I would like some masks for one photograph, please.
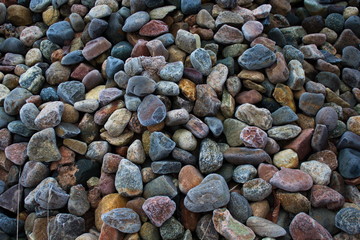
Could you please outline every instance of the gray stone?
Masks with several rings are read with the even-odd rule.
[[[115,180],[115,187],[119,194],[125,197],[133,197],[141,195],[143,191],[143,185],[141,173],[139,168],[135,164],[130,161],[126,159],[122,159],[120,162],[116,175]]]
[[[51,219],[48,224],[47,228],[49,235],[49,240],[56,240],[60,239],[67,240],[72,240],[76,238],[80,235],[85,232],[85,222],[83,218],[75,216],[75,215],[63,213],[60,213],[56,215],[56,217]]]
[[[217,143],[207,138],[202,141],[200,145],[199,164],[199,168],[202,173],[206,174],[211,173],[216,171],[222,166],[223,160],[223,156]]]
[[[202,48],[198,48],[190,54],[190,60],[193,67],[204,75],[206,76],[210,73],[212,65],[211,59],[209,54],[206,50]]]
[[[176,143],[161,132],[153,132],[150,137],[150,146],[149,155],[152,161],[155,161],[163,159],[169,156],[172,151],[175,147]]]
[[[246,69],[251,70],[257,70],[269,67],[276,61],[276,55],[266,47],[262,44],[258,44],[253,47],[249,49],[248,49],[239,57],[238,61],[239,65]]]

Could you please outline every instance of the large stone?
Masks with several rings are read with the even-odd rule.
[[[251,70],[259,70],[264,68],[269,67],[276,61],[276,57],[275,53],[268,49],[268,48],[261,44],[258,44],[253,47],[247,50],[239,57],[238,61],[239,65],[246,69]]]
[[[348,207],[350,208],[344,208],[339,211],[336,215],[335,219],[335,223],[336,227],[340,228],[340,229],[349,234],[359,234],[360,232],[360,227],[358,223],[359,223],[360,219],[360,211],[359,209]]]
[[[133,210],[129,208],[116,208],[104,214],[101,217],[105,224],[106,224],[124,233],[135,233],[139,231],[141,227],[141,222],[138,214]]]
[[[264,108],[258,108],[254,105],[247,103],[240,105],[237,109],[235,113],[235,117],[241,121],[242,121],[250,125],[254,125],[264,130],[267,130],[272,127],[272,119],[270,111]]]
[[[125,197],[133,197],[141,195],[143,190],[143,186],[141,173],[139,168],[133,163],[126,159],[122,159],[119,164],[115,179],[115,187],[119,194]]]
[[[217,174],[208,174],[204,179],[199,185],[191,189],[187,194],[184,201],[184,204],[187,209],[193,212],[204,212],[211,211],[215,209],[225,205],[229,202],[230,198],[229,190],[226,182],[223,177]]]

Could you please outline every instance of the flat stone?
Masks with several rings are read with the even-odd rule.
[[[191,189],[187,194],[184,201],[184,204],[187,209],[193,212],[204,212],[211,211],[221,206],[225,205],[229,202],[230,198],[230,193],[229,195],[228,187],[223,177],[215,173],[207,175],[204,179],[199,185]]]
[[[292,192],[305,191],[309,190],[312,186],[313,185],[313,181],[310,175],[300,170],[295,169],[283,168],[280,171],[276,172],[272,178],[270,179],[270,183],[274,186],[275,186],[286,191]]]
[[[279,237],[286,235],[286,230],[280,226],[266,219],[254,216],[247,218],[246,224],[249,228],[253,230],[257,235],[264,237],[270,237],[274,238]]]
[[[239,57],[238,61],[239,65],[246,69],[251,70],[257,70],[269,67],[276,61],[276,55],[266,47],[262,44],[258,44],[253,47],[247,50]]]
[[[301,132],[301,128],[295,125],[289,124],[286,125],[273,127],[268,130],[268,136],[276,140],[289,140],[294,138],[298,136]]]
[[[141,29],[141,27],[145,25],[150,19],[150,17],[148,13],[143,11],[140,11],[133,14],[129,17],[126,20],[122,29],[125,32],[135,32]]]
[[[129,208],[115,208],[108,212],[103,214],[101,218],[104,222],[106,224],[124,233],[135,233],[139,231],[141,227],[141,224],[139,216],[135,211]]]
[[[261,163],[265,161],[267,162],[271,162],[271,159],[269,155],[262,149],[255,149],[244,147],[230,147],[223,153],[224,159],[228,162],[236,165],[247,164],[251,164],[256,166]]]

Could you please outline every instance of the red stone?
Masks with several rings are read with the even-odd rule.
[[[107,39],[103,37],[98,37],[100,38],[97,38],[88,42],[85,46],[82,52],[85,59],[89,61],[97,57],[111,48],[112,45],[111,44]]]
[[[300,170],[296,169],[282,168],[280,171],[276,172],[272,178],[270,179],[270,183],[274,186],[289,192],[307,191],[308,190],[312,187],[313,183],[312,177],[308,174]]]
[[[15,143],[5,148],[5,154],[8,159],[17,165],[23,165],[24,163],[27,158],[27,143],[25,142],[23,143]]]
[[[81,4],[74,4],[70,7],[72,8],[70,9],[72,13],[77,13],[82,17],[84,17],[88,12],[88,11],[87,7]]]
[[[40,95],[32,95],[34,96],[30,96],[27,100],[26,98],[26,103],[33,103],[38,107],[42,104],[42,100]]]
[[[109,226],[104,223],[103,224],[101,228],[100,237],[99,235],[99,240],[123,240],[124,238],[124,233],[122,233],[116,229]]]
[[[250,47],[252,47],[256,45],[257,44],[261,44],[268,48],[272,51],[275,51],[275,45],[276,45],[275,41],[272,40],[268,38],[264,37],[258,37],[252,41],[250,45]]]
[[[139,39],[132,50],[131,57],[148,56],[150,56],[150,53],[146,45],[148,42],[148,41],[140,39]]]
[[[124,105],[123,101],[119,100],[117,100],[103,107],[97,111],[96,112],[94,116],[94,120],[96,124],[100,125],[104,125],[112,113],[116,110],[120,108],[124,107]]]
[[[70,76],[72,78],[78,80],[83,80],[84,77],[90,72],[95,69],[93,67],[87,64],[81,63],[73,70],[73,71]]]
[[[262,99],[262,96],[258,91],[254,90],[250,90],[248,91],[243,91],[236,95],[235,99],[237,104],[242,104],[246,103],[255,104],[259,103]]]
[[[156,37],[165,33],[169,32],[169,30],[168,26],[165,22],[158,20],[152,20],[147,23],[139,30],[139,34],[142,36],[152,37]]]
[[[104,80],[101,74],[98,70],[97,71],[96,69],[89,72],[82,78],[82,82],[84,85],[86,89],[86,91],[88,91],[94,88],[99,85],[100,85],[104,83]]]
[[[172,201],[169,197],[165,196],[157,196],[149,198],[144,202],[142,208],[150,220],[155,226],[160,227],[167,220],[173,215],[176,209],[176,205],[174,201]]]
[[[266,146],[268,139],[266,132],[257,127],[247,126],[242,130],[240,134],[240,138],[243,142],[245,146],[255,148],[260,148],[262,149]]]
[[[91,189],[88,192],[88,200],[91,206],[91,208],[96,209],[98,205],[102,198],[101,197],[101,192],[99,188],[100,187],[95,187]]]
[[[285,59],[282,53],[278,52],[277,51],[276,56],[277,60],[276,61],[273,65],[268,68],[266,68],[266,74],[270,82],[275,83],[273,84],[279,83],[286,82],[289,77],[289,70],[286,63]]]
[[[184,200],[183,198],[180,202],[181,221],[181,222],[185,229],[188,229],[193,232],[196,230],[196,227],[201,216],[200,213],[195,213],[188,210],[184,205]]]
[[[58,166],[64,165],[71,164],[75,162],[75,152],[68,148],[64,146],[61,146],[59,149],[61,155],[61,159],[59,161],[53,162],[51,163],[50,168],[51,171],[55,170],[59,167]]]
[[[300,161],[302,161],[312,150],[311,145],[311,141],[314,129],[304,129],[298,136],[287,145],[283,148],[286,149],[291,149],[295,151],[298,155]]]
[[[263,179],[268,182],[269,182],[271,178],[272,178],[275,173],[279,171],[274,165],[262,163],[258,165],[258,173],[259,177]]]
[[[169,55],[169,53],[160,40],[155,39],[150,41],[146,44],[146,46],[149,51],[151,56],[155,57],[156,56],[162,56],[166,59],[168,59]]]
[[[185,165],[180,171],[178,176],[179,182],[179,188],[182,193],[187,194],[188,191],[194,187],[195,187],[201,183],[203,179],[203,177],[199,170],[195,167],[191,165]]]
[[[102,171],[106,172],[107,173],[116,173],[118,168],[118,166],[120,162],[123,158],[123,157],[117,154],[110,153],[106,153],[103,158],[102,167]]]
[[[116,192],[115,185],[115,174],[109,174],[102,171],[101,174],[99,183],[99,187],[103,196],[105,196],[109,194],[114,193]]]
[[[289,228],[290,233],[293,240],[302,240],[306,239],[311,240],[331,240],[333,239],[330,233],[321,225],[315,220],[308,215],[302,212],[295,216],[290,225]]]
[[[310,200],[313,207],[325,207],[329,209],[337,209],[341,208],[344,204],[345,200],[343,196],[339,193],[331,188],[328,187],[323,185],[314,185],[311,190],[311,195]]]

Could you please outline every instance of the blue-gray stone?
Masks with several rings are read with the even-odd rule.
[[[167,196],[171,198],[174,198],[178,193],[177,187],[174,184],[171,177],[166,175],[160,175],[162,176],[156,178],[145,185],[143,194],[144,198],[148,198],[156,196]]]
[[[221,135],[224,129],[223,124],[221,120],[215,117],[205,117],[204,121],[208,126],[210,130],[213,134],[213,135],[217,137]]]
[[[233,172],[233,176],[232,177],[235,182],[238,183],[244,184],[246,182],[255,178],[257,174],[257,172],[256,168],[252,165],[248,164],[243,164],[245,165],[240,165],[235,168]]]
[[[40,112],[39,110],[34,103],[27,103],[21,108],[20,113],[20,118],[23,123],[25,126],[27,128],[31,130],[39,130],[39,129],[35,124],[34,122],[37,116]]]
[[[12,37],[5,39],[0,45],[0,51],[4,53],[8,53],[8,52],[12,53],[25,55],[27,51],[27,49],[23,42],[18,39],[14,37]]]
[[[359,39],[360,35],[360,17],[356,15],[354,16],[352,16],[348,18],[345,22],[345,28],[348,29],[352,30]]]
[[[133,47],[130,43],[125,41],[121,41],[114,46],[113,47],[111,51],[111,56],[118,58],[124,61],[130,57]]]
[[[197,159],[194,155],[187,151],[180,148],[175,147],[172,152],[171,154],[174,159],[186,165],[191,164],[189,165],[194,165],[197,163]]]
[[[9,115],[15,115],[19,113],[21,107],[26,103],[26,99],[33,95],[31,93],[31,92],[23,88],[15,88],[7,95],[4,101],[4,108],[5,112]]]
[[[156,161],[151,163],[151,167],[152,171],[156,174],[168,174],[179,173],[181,169],[181,163],[176,161]]]
[[[28,137],[32,136],[35,132],[35,131],[28,129],[23,122],[19,120],[15,120],[15,121],[10,122],[7,127],[10,132],[14,134],[17,134],[24,137]]]
[[[124,61],[121,60],[121,59],[110,56],[107,58],[106,69],[106,74],[109,79],[113,79],[115,74],[119,71],[124,69]]]
[[[127,94],[126,93],[124,97],[125,103],[125,105],[128,110],[133,112],[137,111],[139,104],[140,106],[141,100],[140,98],[136,96],[132,96]]]
[[[305,92],[300,96],[299,103],[299,108],[306,114],[310,116],[315,116],[317,112],[323,105],[325,100],[325,96],[323,94],[317,93],[311,93]]]
[[[275,53],[268,49],[268,48],[261,44],[258,44],[253,47],[249,49],[248,49],[238,58],[238,62],[240,66],[246,69],[251,70],[258,70],[269,67],[276,61],[276,57]]]
[[[53,87],[46,87],[48,88],[43,88],[40,93],[41,98],[43,102],[56,101],[60,100],[59,99],[59,98],[56,91]]]
[[[164,103],[160,100],[160,98],[154,95],[150,94],[145,97],[142,101],[138,108],[137,114],[140,124],[144,126],[150,126],[158,124],[163,121],[166,117],[166,107]]]
[[[160,7],[164,5],[164,0],[143,0],[145,4],[148,8],[153,8]]]
[[[344,83],[345,83],[352,88],[360,88],[360,71],[359,71],[355,69],[348,68],[344,68],[342,71],[342,79]]]
[[[64,82],[60,84],[59,85],[57,91],[58,96],[63,100],[68,103],[73,104],[78,101],[84,100],[85,98],[85,87],[81,82],[77,81],[67,81],[69,82]]]
[[[328,15],[325,20],[325,26],[333,30],[337,33],[340,34],[344,27],[344,24],[345,20],[342,14],[336,13],[332,13]]]
[[[357,69],[358,68],[360,67],[360,52],[356,47],[352,46],[346,46],[342,51],[342,64],[345,66]]]
[[[123,18],[128,18],[131,14],[131,12],[129,8],[125,7],[121,7],[118,12]]]
[[[154,39],[161,41],[163,44],[165,48],[170,46],[174,44],[175,43],[175,39],[173,35],[170,33],[166,33]]]
[[[180,90],[178,84],[175,83],[170,81],[158,81],[156,85],[156,93],[160,95],[169,96],[177,96],[180,94]]]
[[[60,7],[68,2],[68,0],[52,0],[51,3],[52,1],[52,5],[55,9],[59,9]]]
[[[292,60],[297,60],[302,63],[304,60],[304,54],[299,50],[293,46],[291,45],[287,45],[283,47],[283,54],[285,59],[287,63],[291,61]]]
[[[111,14],[108,21],[108,26],[105,32],[105,35],[106,37],[113,45],[125,39],[125,35],[122,31],[123,23],[124,22],[119,12],[117,12]]]
[[[69,53],[62,58],[61,63],[63,65],[72,65],[80,63],[84,61],[85,61],[85,59],[82,53],[82,50],[76,50]]]
[[[148,13],[144,11],[140,11],[138,12],[137,12],[128,17],[125,21],[125,23],[122,29],[125,32],[135,32],[137,31],[150,20],[150,17]]]
[[[209,75],[210,71],[211,71],[212,63],[209,53],[204,49],[202,48],[198,48],[190,54],[190,60],[193,67],[204,75],[206,76]]]
[[[37,190],[36,194],[35,195],[35,199],[36,203],[40,205],[40,207],[47,209],[59,209],[65,206],[66,206],[67,202],[69,198],[69,194],[68,194],[60,187],[55,184],[46,184],[46,185]]]
[[[156,82],[153,80],[147,77],[143,76],[134,76],[129,79],[126,90],[126,94],[130,94],[141,97],[148,95],[154,92],[156,88]]]
[[[152,161],[156,161],[161,160],[169,156],[176,145],[176,143],[164,134],[161,132],[153,132],[150,136],[150,145],[149,154],[150,158]]]
[[[287,106],[283,106],[272,113],[271,116],[273,120],[273,125],[284,125],[298,120],[298,116],[296,114],[291,108]]]
[[[32,12],[39,13],[43,12],[51,3],[51,0],[31,0],[29,6],[29,7]]]
[[[48,40],[42,40],[40,44],[40,51],[41,51],[43,56],[50,61],[51,55],[55,50],[60,49],[60,46]]]
[[[279,28],[272,28],[268,33],[268,37],[272,40],[276,42],[276,46],[277,45],[281,47],[284,47],[287,43],[286,39],[284,35],[280,30]]]
[[[339,168],[339,173],[345,178],[356,178],[360,176],[360,151],[350,148],[345,148],[341,150],[340,151],[338,156]]]
[[[206,212],[211,211],[220,207],[224,206],[229,203],[230,199],[230,195],[228,186],[224,178],[220,175],[215,173],[207,175],[199,185],[191,189],[187,194],[184,200],[184,204],[186,208],[190,211],[195,212]]]
[[[6,185],[4,181],[0,180],[0,194],[2,194],[6,189]]]
[[[228,204],[228,209],[232,216],[237,220],[242,223],[245,223],[248,218],[252,216],[252,210],[250,205],[246,198],[244,197],[240,194],[236,192],[232,192],[230,195],[230,200]]]
[[[133,210],[129,208],[116,208],[102,215],[101,218],[104,222],[106,224],[111,227],[116,229],[124,233],[135,233],[139,231],[141,227],[141,223],[139,215]]]
[[[201,0],[181,0],[181,9],[182,13],[183,13],[187,15],[195,14],[199,12],[201,7]]]
[[[183,62],[179,61],[176,62],[168,63],[160,70],[159,75],[162,79],[170,81],[176,82],[180,81],[183,75],[184,69],[184,67]]]
[[[80,235],[85,232],[85,221],[83,218],[75,216],[75,215],[64,213],[60,213],[50,220],[48,224],[47,229],[48,232],[51,237],[50,239],[68,239],[68,240],[77,238]]]
[[[339,77],[335,74],[330,72],[321,72],[317,74],[315,78],[315,81],[322,84],[326,87],[330,88],[334,92],[338,90],[340,86],[341,82]]]
[[[89,24],[88,29],[88,33],[91,39],[94,39],[100,37],[106,30],[108,26],[108,22],[102,19],[96,18],[93,18]]]
[[[360,151],[360,136],[350,131],[346,131],[341,137],[337,144],[337,146],[338,150],[346,148],[352,148],[356,150]]]
[[[321,50],[319,51],[323,54],[324,58],[323,60],[327,62],[332,64],[341,63],[342,60],[339,58],[333,55],[327,51],[325,50]]]
[[[61,21],[53,24],[49,27],[46,33],[47,36],[50,41],[61,46],[65,45],[65,44],[70,42],[74,37],[74,33],[75,34],[69,22],[65,21]]]
[[[3,107],[0,107],[0,128],[6,127],[11,121],[15,120],[15,117],[8,115],[5,111]]]
[[[336,214],[335,219],[335,226],[340,229],[347,233],[352,235],[355,234],[360,234],[360,223],[359,225],[360,219],[360,211],[359,209],[348,207],[350,208],[344,208],[342,209]]]
[[[202,173],[206,174],[214,172],[221,168],[221,167],[223,163],[223,155],[217,143],[210,139],[207,138],[202,141],[200,145],[199,162],[199,168]]]
[[[13,218],[11,218],[2,213],[0,213],[0,230],[7,234],[14,236],[16,235],[18,229],[22,232],[24,228],[24,221],[20,220],[19,221],[19,229],[17,223],[18,223],[17,219]]]
[[[77,136],[81,132],[79,128],[75,125],[70,123],[61,122],[57,127],[56,125],[55,131],[58,137],[65,138],[71,138]]]

